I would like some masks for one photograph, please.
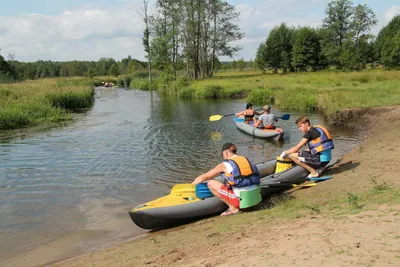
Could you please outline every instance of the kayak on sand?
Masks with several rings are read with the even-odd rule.
[[[214,196],[201,199],[197,197],[195,190],[182,192],[172,189],[170,194],[155,200],[145,203],[134,208],[129,213],[132,221],[141,228],[148,229],[164,228],[169,226],[178,225],[197,220],[207,217],[219,214],[228,208],[226,204]],[[256,164],[261,176],[261,194],[263,199],[273,194],[292,187],[293,184],[301,183],[305,182],[308,172],[303,168],[299,166],[291,167],[276,174],[277,164],[277,159]],[[222,179],[220,176],[215,179]]]

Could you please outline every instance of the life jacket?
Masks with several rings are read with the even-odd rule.
[[[312,154],[315,154],[334,148],[334,144],[331,136],[327,129],[324,127],[319,125],[315,125],[312,127],[320,132],[320,137],[317,138],[308,142],[308,145],[310,150]]]
[[[275,129],[277,128],[273,125],[267,125],[269,126],[265,126],[264,129]]]
[[[222,176],[227,184],[231,186],[240,187],[248,186],[254,184],[258,185],[260,182],[259,172],[256,166],[252,163],[245,157],[241,156],[236,156],[224,161],[232,165],[233,170],[231,174],[226,173],[222,173]]]

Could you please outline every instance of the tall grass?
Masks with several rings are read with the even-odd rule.
[[[27,81],[19,83],[7,84],[0,84],[0,129],[11,129],[43,123],[67,120],[71,119],[69,112],[77,109],[91,107],[94,101],[94,90],[92,86],[98,82],[92,79],[73,78],[71,79],[46,79],[34,81]]]
[[[241,72],[219,72],[216,77],[195,81],[189,86],[196,91],[191,93],[191,97],[245,97],[253,103],[258,105],[273,104],[280,108],[304,111],[320,110],[328,116],[333,115],[344,108],[358,108],[396,105],[400,105],[400,71],[371,70],[363,72],[335,72],[325,71],[310,73],[295,73],[284,75],[263,74],[257,71]]]

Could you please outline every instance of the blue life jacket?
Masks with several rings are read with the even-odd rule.
[[[334,149],[334,144],[331,136],[327,129],[322,126],[318,125],[316,125],[312,127],[320,132],[320,137],[317,138],[308,142],[309,149],[312,154],[321,154],[321,152],[328,150]]]
[[[222,176],[227,184],[231,186],[239,187],[243,187],[255,184],[258,185],[260,184],[259,172],[256,166],[252,163],[245,157],[241,156],[236,156],[224,161],[232,165],[233,170],[231,174],[226,173],[222,173]]]

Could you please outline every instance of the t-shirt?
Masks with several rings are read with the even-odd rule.
[[[262,122],[258,127],[262,128],[263,127],[270,126],[274,126],[274,122],[276,119],[275,115],[271,114],[263,114],[257,119],[260,120]]]
[[[322,135],[321,134],[317,129],[313,128],[312,128],[304,134],[303,138],[307,139],[307,141],[310,141],[318,138]]]

